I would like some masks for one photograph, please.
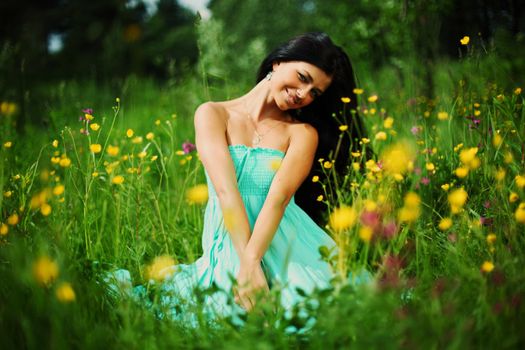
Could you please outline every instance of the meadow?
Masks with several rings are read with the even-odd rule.
[[[205,80],[197,72],[164,84],[133,76],[103,86],[93,81],[65,81],[47,85],[47,107],[41,113],[47,127],[31,126],[23,136],[15,132],[19,106],[12,101],[1,101],[0,198],[0,340],[3,348],[230,348],[251,347],[259,349],[278,348],[522,348],[525,344],[525,140],[525,116],[522,87],[494,54],[478,58],[471,56],[457,62],[441,62],[435,70],[436,98],[420,97],[410,82],[418,77],[405,76],[401,79],[394,70],[359,72],[358,111],[367,125],[368,137],[357,140],[363,151],[352,153],[346,178],[336,177],[331,159],[320,159],[326,176],[305,180],[322,182],[325,193],[317,199],[329,205],[324,229],[339,243],[339,255],[321,251],[337,273],[332,289],[309,297],[320,302],[311,310],[317,320],[313,328],[301,333],[307,322],[299,312],[272,327],[283,312],[271,313],[272,305],[261,304],[240,329],[227,320],[211,325],[200,318],[200,327],[192,328],[183,323],[156,317],[154,312],[129,300],[116,298],[109,293],[100,276],[120,266],[130,270],[135,283],[164,278],[156,273],[167,264],[194,262],[201,254],[200,239],[206,195],[204,171],[194,147],[193,112],[201,102],[235,96],[250,85],[246,82],[225,90],[222,81]],[[341,113],[350,116],[355,112],[347,109],[347,99],[341,99]],[[374,149],[374,159],[363,159],[367,147]],[[371,276],[367,282],[357,283],[364,270]],[[340,133],[348,132],[348,125],[341,124]],[[285,332],[290,326],[299,332]]]

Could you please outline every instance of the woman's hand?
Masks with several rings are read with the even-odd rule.
[[[237,277],[237,286],[234,290],[235,302],[248,311],[250,311],[255,305],[257,294],[262,292],[265,293],[269,291],[269,289],[267,281],[261,266],[261,261],[257,259],[242,258],[240,268]]]

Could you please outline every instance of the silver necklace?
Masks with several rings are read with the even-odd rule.
[[[247,117],[250,121],[254,129],[254,135],[252,139],[252,145],[257,146],[262,140],[264,136],[265,136],[277,126],[281,123],[277,123],[266,131],[266,132],[261,134],[257,131],[257,127],[251,115],[246,107],[245,103],[243,103],[247,116]]]

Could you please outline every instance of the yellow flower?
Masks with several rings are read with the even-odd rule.
[[[478,151],[478,147],[474,147],[472,148],[465,149],[461,151],[459,156],[460,160],[462,163],[467,165],[468,164],[474,159]]]
[[[405,196],[404,201],[404,205],[407,207],[414,208],[419,206],[421,201],[419,196],[416,193],[412,192],[408,192]]]
[[[514,160],[513,154],[509,151],[507,151],[504,155],[504,162],[507,164],[509,164],[513,162]]]
[[[359,95],[363,93],[365,91],[362,89],[358,88],[354,88],[353,91],[354,94]]]
[[[460,167],[455,170],[456,177],[463,178],[467,176],[469,172],[469,168],[465,167]]]
[[[364,226],[359,229],[359,233],[358,233],[361,240],[368,243],[371,239],[373,235],[373,231],[370,227],[366,226]]]
[[[53,164],[57,164],[61,162],[59,161],[62,160],[58,157],[53,157],[52,156],[51,161]]]
[[[143,139],[141,136],[136,136],[136,137],[132,139],[132,143],[137,144],[142,143]]]
[[[447,217],[448,218],[443,218],[440,222],[438,226],[441,231],[445,231],[449,229],[452,225],[453,224],[452,219]]]
[[[358,152],[351,152],[352,157],[355,157],[356,158],[361,156],[361,154],[358,150]]]
[[[383,124],[384,128],[388,129],[392,128],[394,121],[395,120],[391,117],[387,117],[384,121]]]
[[[517,95],[521,94],[522,90],[520,87],[518,87],[514,90],[514,94]]]
[[[56,140],[53,140],[52,145],[54,148],[57,148],[59,144],[58,140],[54,139]]]
[[[146,268],[146,276],[149,280],[153,280],[161,282],[171,275],[174,271],[175,267],[175,263],[174,259],[167,255],[163,255],[155,258],[151,264]]]
[[[124,177],[122,175],[118,175],[114,177],[113,176],[112,182],[113,184],[120,185],[125,181]]]
[[[66,282],[62,282],[57,288],[56,291],[56,296],[59,301],[65,303],[67,303],[75,301],[76,297],[75,293],[70,283]]]
[[[3,146],[6,148],[8,148],[12,147],[12,142],[10,141],[6,142],[5,142]]]
[[[319,195],[316,199],[319,203],[320,202],[324,199],[323,195]]]
[[[341,97],[341,101],[346,104],[350,102],[352,100],[348,97]]]
[[[59,165],[62,167],[69,167],[71,164],[71,160],[69,158],[65,157],[66,158],[61,158],[59,162]]]
[[[37,282],[43,285],[47,285],[51,283],[58,277],[59,271],[58,266],[55,261],[51,260],[48,256],[41,256],[34,262],[33,267],[33,275]]]
[[[17,111],[18,108],[16,104],[14,103],[6,102],[2,102],[0,105],[0,114],[4,114],[3,115],[9,116],[13,114]]]
[[[128,129],[126,132],[126,136],[129,138],[133,137],[134,133],[135,132],[131,129]]]
[[[281,159],[280,159],[277,158],[270,161],[270,169],[274,171],[276,171],[280,168],[281,164]]]
[[[47,203],[43,203],[41,207],[40,206],[40,211],[42,215],[47,216],[51,213],[52,209],[50,205]]]
[[[519,198],[518,194],[514,192],[512,192],[509,196],[509,202],[512,203],[516,202]]]
[[[388,172],[392,174],[400,174],[402,175],[408,171],[408,167],[415,157],[416,153],[413,146],[409,143],[405,141],[401,141],[387,147],[380,157],[384,165],[384,169]]]
[[[86,113],[85,115],[85,119],[90,121],[94,119],[94,117],[90,114]]]
[[[501,181],[505,178],[506,174],[506,171],[504,169],[500,168],[496,170],[494,176],[497,181]]]
[[[8,217],[7,222],[9,225],[14,226],[19,223],[19,217],[17,213],[13,213]]]
[[[92,175],[92,177],[96,178],[97,176],[98,178],[99,173],[97,172],[93,172]]]
[[[348,129],[348,125],[341,125],[340,127],[339,125],[339,130],[342,131],[346,131]]]
[[[46,188],[41,191],[35,194],[31,199],[30,203],[30,207],[31,209],[35,209],[40,208],[43,204],[47,202],[48,198],[51,196],[51,192],[49,188]]]
[[[468,197],[468,194],[462,187],[451,192],[448,196],[448,200],[451,208],[451,213],[455,214],[459,213],[461,209],[464,205],[465,204]]]
[[[319,181],[319,176],[315,175],[312,177],[312,182],[314,182],[314,183]]]
[[[359,171],[360,169],[360,164],[357,162],[353,162],[352,165],[353,170],[355,171]]]
[[[376,102],[378,100],[378,96],[376,95],[372,95],[368,97],[368,101],[372,103]]]
[[[148,140],[152,140],[154,137],[154,133],[150,132],[148,134],[147,132],[146,139]]]
[[[142,151],[138,153],[137,156],[139,159],[143,159],[147,154],[147,152],[146,151]]]
[[[351,227],[355,224],[357,218],[357,214],[355,210],[351,207],[345,206],[344,205],[338,208],[337,208],[331,213],[329,221],[330,226],[336,231],[341,231],[347,229]]]
[[[525,175],[517,175],[515,178],[516,184],[518,188],[522,188],[525,187]]]
[[[525,224],[525,202],[522,202],[518,207],[515,212],[515,215],[516,221],[522,224]]]
[[[90,147],[91,152],[95,153],[96,154],[101,152],[102,146],[99,144],[91,144]]]
[[[492,140],[492,143],[494,147],[499,147],[502,143],[503,140],[501,136],[497,133],[495,133]]]
[[[410,208],[408,207],[403,207],[399,209],[398,214],[398,218],[400,222],[414,222],[418,218],[420,214],[420,210],[419,207]]]
[[[107,150],[108,155],[112,156],[114,157],[118,155],[119,151],[119,147],[117,146],[108,145]]]
[[[448,191],[450,187],[450,186],[448,183],[446,184],[441,185],[441,187],[444,191]]]
[[[404,206],[398,212],[398,219],[402,222],[411,222],[416,221],[420,214],[420,202],[421,202],[420,198],[416,193],[412,192],[408,192],[405,196],[404,201]]]
[[[461,45],[466,45],[468,44],[470,40],[469,36],[465,36],[461,39],[460,40]]]
[[[186,198],[189,203],[194,204],[201,204],[205,203],[208,199],[208,188],[206,184],[200,184],[188,189],[186,192]]]
[[[100,127],[100,125],[96,123],[92,123],[90,126],[90,128],[94,131],[98,131]]]
[[[155,125],[158,126],[162,123],[161,122],[158,118],[156,121],[155,119]]]
[[[426,163],[425,168],[426,166],[426,170],[431,171],[435,170],[435,165],[432,163]]]
[[[323,167],[326,169],[328,169],[332,168],[333,163],[330,161],[326,161],[323,163]]]
[[[492,244],[496,241],[497,237],[494,233],[491,233],[487,235],[486,238],[488,244]]]
[[[383,131],[378,132],[375,136],[375,140],[386,140],[387,138],[387,134]]]
[[[151,157],[151,161],[154,161],[158,159],[158,157],[159,156],[155,155]]]
[[[367,144],[371,141],[367,138],[362,138],[361,141],[361,143],[366,144]]]
[[[7,235],[7,234],[9,230],[8,226],[4,223],[1,223],[0,228],[0,235]]]
[[[6,191],[3,193],[4,197],[8,198],[12,196],[12,191]]]
[[[65,189],[64,185],[60,184],[56,186],[53,189],[53,194],[56,196],[58,196],[62,194],[63,193]]]
[[[438,119],[441,120],[447,120],[449,118],[449,114],[447,112],[443,111],[442,111],[438,113]]]
[[[494,268],[495,267],[493,263],[489,261],[485,261],[482,265],[481,267],[481,271],[485,273],[490,273]]]

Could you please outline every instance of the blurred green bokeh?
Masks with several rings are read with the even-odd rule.
[[[125,78],[131,75],[152,78],[159,83],[176,84],[189,75],[200,75],[222,92],[216,97],[227,97],[242,91],[253,82],[258,63],[271,48],[294,35],[306,31],[325,31],[349,53],[360,78],[372,76],[382,68],[389,68],[402,85],[410,87],[414,95],[435,96],[435,72],[442,61],[462,59],[468,54],[467,48],[460,45],[459,39],[466,35],[471,36],[471,44],[480,48],[477,52],[497,55],[498,64],[505,64],[509,75],[503,83],[510,88],[521,82],[512,80],[524,75],[525,65],[521,59],[525,53],[525,6],[519,1],[505,1],[485,0],[481,7],[478,0],[462,0],[344,1],[328,0],[252,1],[210,0],[203,17],[174,0],[145,1],[141,0],[45,0],[3,0],[0,5],[0,99],[14,101],[20,106],[17,128],[22,133],[27,123],[46,124],[38,117],[47,102],[47,83],[68,80],[89,80],[121,87]]]

